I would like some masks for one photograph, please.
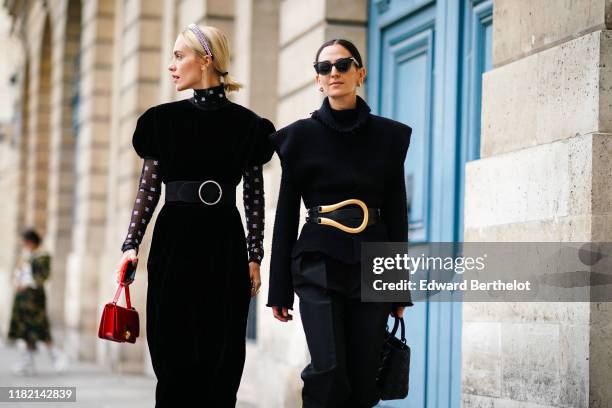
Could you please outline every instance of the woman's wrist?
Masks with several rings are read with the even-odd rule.
[[[122,252],[124,254],[129,251],[134,251],[137,256],[138,254],[138,247],[136,247],[128,246],[123,249]]]

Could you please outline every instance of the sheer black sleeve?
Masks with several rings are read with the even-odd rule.
[[[161,194],[161,177],[159,171],[159,161],[156,159],[145,159],[143,165],[139,183],[139,187],[134,204],[130,224],[128,230],[127,236],[122,246],[122,252],[135,248],[137,252],[149,222],[152,216]]]
[[[263,258],[264,252],[263,246],[264,234],[265,205],[264,196],[264,185],[262,167],[261,165],[255,165],[250,167],[243,172],[243,194],[246,222],[248,234],[247,235],[247,243],[249,258],[249,262],[256,262],[260,264]]]

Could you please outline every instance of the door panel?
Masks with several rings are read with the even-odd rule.
[[[429,240],[429,194],[430,178],[429,165],[431,161],[431,145],[429,136],[430,132],[432,82],[433,30],[430,26],[412,33],[402,31],[403,25],[391,27],[383,36],[383,59],[391,63],[385,63],[381,71],[383,88],[381,115],[409,124],[413,129],[413,133],[418,136],[411,139],[409,150],[410,160],[406,160],[405,167],[407,194],[409,198],[409,230],[410,242],[425,242]]]
[[[430,130],[433,57],[433,28],[427,25],[419,30],[408,30],[409,26],[401,22],[392,26],[383,33],[383,60],[387,62],[381,69],[382,74],[383,95],[381,109],[381,115],[409,124],[417,137],[411,137],[408,157],[405,164],[406,187],[409,211],[409,242],[427,242],[429,238],[430,178],[431,149]],[[389,402],[382,406],[388,407],[401,406],[419,406],[419,402],[426,399],[426,367],[427,345],[426,321],[429,308],[426,302],[417,302],[406,315],[407,326],[411,328],[408,335],[412,353],[410,394],[406,400]]]

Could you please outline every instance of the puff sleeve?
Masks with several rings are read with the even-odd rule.
[[[274,152],[274,148],[270,140],[270,135],[275,132],[275,128],[271,121],[265,118],[257,117],[254,129],[252,141],[249,152],[247,167],[266,164],[271,158]]]
[[[156,118],[154,106],[143,113],[138,119],[132,140],[132,144],[138,156],[144,159],[159,159],[156,127],[155,118]]]

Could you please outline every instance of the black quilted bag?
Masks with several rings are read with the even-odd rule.
[[[380,400],[386,400],[403,399],[408,395],[409,383],[410,349],[406,343],[405,334],[405,327],[403,318],[396,317],[392,331],[390,333],[387,326],[385,343],[383,344],[381,365],[378,373],[377,382],[380,392]],[[395,335],[401,323],[401,339],[396,338]]]

